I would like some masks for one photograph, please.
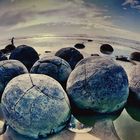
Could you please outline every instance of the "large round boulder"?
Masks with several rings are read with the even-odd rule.
[[[105,44],[101,45],[100,49],[101,53],[108,54],[114,53],[113,52],[114,50],[112,46],[108,44]]]
[[[64,128],[67,124],[70,118],[70,108],[69,101],[65,92],[61,86],[57,81],[50,77],[45,75],[39,74],[24,74],[19,76],[18,76],[10,81],[4,91],[2,98],[2,110],[7,124],[20,134],[35,138],[44,137],[51,134],[56,133]]]
[[[29,70],[30,70],[34,63],[39,59],[39,55],[38,54],[35,50],[35,49],[29,46],[25,45],[21,45],[19,46],[15,49],[13,50],[9,58],[10,59],[18,60],[22,62],[27,68]]]
[[[131,60],[140,61],[140,52],[133,52],[132,54],[131,52],[130,58]]]
[[[130,98],[128,99],[133,100],[134,100],[138,102],[139,102],[140,105],[140,65],[136,65],[135,67],[134,65],[130,74],[130,79],[129,83],[130,89]],[[136,103],[135,101],[134,103]]]
[[[83,60],[83,56],[79,51],[72,47],[66,47],[68,48],[63,48],[56,52],[55,55],[67,61],[70,65],[73,70],[75,66],[82,58]]]
[[[0,61],[0,100],[2,95],[2,94],[4,90],[4,89],[9,81],[15,77],[21,74],[28,73],[28,70],[26,68],[20,61],[16,60],[3,60],[5,61]]]
[[[99,56],[93,56],[88,58],[87,58],[80,61],[70,75],[67,82],[67,91],[72,105],[73,105],[81,110],[87,110],[96,112],[101,113],[108,113],[117,111],[123,108],[127,100],[128,96],[128,78],[126,74],[126,73],[122,67],[118,65],[112,60],[107,59]]]
[[[67,63],[69,62],[67,62],[61,58],[56,56],[51,56],[53,57],[44,57],[40,59],[35,63],[31,69],[31,73],[42,74],[43,74],[47,75],[55,79],[63,86],[67,85],[66,84],[66,82],[72,70],[71,69],[70,65]]]

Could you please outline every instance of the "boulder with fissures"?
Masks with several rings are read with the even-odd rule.
[[[26,68],[20,61],[16,60],[3,60],[5,61],[0,61],[0,99],[2,94],[3,93],[4,89],[9,81],[15,77],[21,74],[28,73],[28,70]]]
[[[130,82],[129,83],[131,93],[130,91],[130,97],[139,102],[140,100],[140,63],[139,65],[133,66],[133,67],[130,74]]]
[[[49,76],[55,79],[63,85],[66,85],[66,82],[69,76],[69,75],[71,72],[72,71],[70,65],[67,63],[69,62],[67,62],[61,58],[56,56],[51,56],[53,57],[44,57],[40,59],[35,63],[31,69],[31,73],[42,74],[48,75]]]
[[[21,45],[19,46],[15,49],[13,50],[9,58],[10,59],[18,60],[24,64],[27,68],[29,71],[33,65],[39,58],[39,56],[35,49],[29,46],[25,45]]]
[[[84,58],[82,54],[76,49],[72,47],[66,47],[68,48],[63,48],[59,50],[55,53],[55,56],[57,56],[67,61],[70,65],[73,70],[75,66],[81,59],[83,59]]]
[[[67,124],[69,120],[70,116],[70,108],[69,101],[65,92],[61,86],[57,81],[50,77],[45,75],[39,74],[24,74],[19,76],[18,76],[11,80],[8,84],[4,91],[2,98],[2,110],[7,124],[20,134],[35,138],[42,137],[46,137],[46,136],[51,134],[56,133],[64,128]]]
[[[67,82],[67,92],[70,99],[72,105],[74,104],[77,108],[85,110],[88,110],[101,113],[108,113],[117,111],[123,108],[127,100],[128,96],[128,78],[123,68],[115,63],[113,60],[107,59],[99,56],[93,57],[94,56],[87,58],[80,61],[70,75]]]

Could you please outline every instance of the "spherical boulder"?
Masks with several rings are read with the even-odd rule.
[[[39,59],[39,55],[38,54],[35,50],[35,49],[29,46],[25,45],[21,45],[19,46],[15,49],[13,50],[9,58],[9,59],[13,59],[21,61],[27,68],[29,70],[30,70],[34,63]]]
[[[81,59],[85,58],[83,56],[79,51],[72,47],[67,47],[69,48],[63,48],[56,52],[55,55],[56,56],[57,56],[67,61],[70,65],[73,70],[75,66]]]
[[[36,62],[35,63],[31,69],[31,71],[29,72],[39,74],[44,74],[49,76],[57,80],[61,85],[65,86],[66,84],[66,82],[72,70],[71,69],[70,65],[67,63],[69,62],[67,62],[61,58],[56,56],[51,56],[53,57],[44,57],[40,59]]]
[[[131,52],[130,58],[131,60],[140,61],[140,52],[133,52],[132,54]]]
[[[2,95],[2,94],[4,90],[4,89],[9,81],[15,77],[21,74],[28,73],[28,70],[26,68],[20,61],[16,60],[3,60],[5,61],[0,61],[0,100]]]
[[[78,43],[74,45],[75,48],[80,49],[84,49],[85,47],[86,46],[82,43]]]
[[[101,44],[100,51],[105,54],[109,54],[113,53],[114,50],[112,46],[108,44],[103,44],[102,46]]]
[[[140,102],[140,65],[137,65],[133,67],[130,74],[130,79],[129,83],[130,89],[130,95],[131,99],[130,100],[132,99],[136,101]]]
[[[128,89],[129,91],[128,84],[128,78],[126,74],[126,73],[122,67],[118,65],[112,60],[98,56],[92,57],[94,56],[87,58],[86,58],[80,61],[70,75],[67,82],[67,92],[71,102],[71,104],[75,106],[81,110],[87,110],[96,112],[101,113],[108,113],[117,111],[123,108],[127,100],[128,96]]]
[[[70,108],[69,101],[65,92],[61,86],[57,81],[50,77],[45,75],[39,74],[25,74],[18,76],[11,80],[6,87],[3,94],[2,99],[2,110],[7,124],[20,134],[35,138],[44,137],[51,134],[56,133],[64,128],[67,124],[70,118]]]

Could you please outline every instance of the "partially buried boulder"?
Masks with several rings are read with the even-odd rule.
[[[127,91],[129,90],[128,85],[128,79],[126,73],[122,67],[118,65],[112,60],[98,56],[92,57],[86,58],[80,61],[70,75],[67,82],[67,92],[70,99],[72,105],[73,105],[81,110],[87,110],[100,113],[108,113],[118,111],[118,110],[123,108],[127,100],[129,92]]]
[[[61,58],[56,56],[51,56],[53,57],[44,57],[40,59],[35,63],[31,69],[31,73],[42,74],[48,75],[49,76],[55,79],[65,88],[66,82],[69,76],[69,75],[71,72],[72,71],[70,65],[67,63],[69,62],[67,62]]]
[[[131,60],[140,61],[140,52],[133,52],[132,54],[131,52],[130,58]]]
[[[74,45],[75,48],[80,49],[84,49],[85,47],[86,46],[82,43],[78,43]]]
[[[63,48],[56,52],[55,55],[67,61],[70,65],[73,70],[75,66],[81,59],[85,58],[83,56],[79,51],[72,47],[67,47],[69,48]]]
[[[2,95],[2,94],[8,82],[15,77],[21,74],[28,73],[28,71],[24,65],[20,62],[16,60],[3,60],[5,61],[0,61],[0,100]]]
[[[7,124],[20,134],[31,137],[35,138],[46,137],[46,136],[51,134],[56,133],[64,128],[67,124],[70,118],[70,108],[69,101],[65,92],[61,86],[57,81],[50,77],[45,75],[39,74],[25,74],[18,76],[10,81],[5,89],[5,90],[2,97],[2,110]]]
[[[29,46],[25,45],[21,45],[19,46],[14,50],[12,52],[9,58],[9,59],[13,59],[18,60],[24,64],[27,68],[29,70],[30,70],[34,63],[39,59],[39,55],[38,54],[35,50],[35,49]]]
[[[104,44],[102,45],[101,45],[100,49],[101,53],[108,54],[112,54],[114,50],[112,46],[108,44]]]

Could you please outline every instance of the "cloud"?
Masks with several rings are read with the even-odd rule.
[[[31,12],[24,12],[24,13],[21,11],[16,11],[14,12],[7,12],[3,13],[0,17],[0,22],[1,20],[0,25],[1,26],[6,26],[4,27],[9,26],[13,26],[17,24],[22,22],[23,23],[27,22],[32,15],[33,17],[33,13]]]
[[[123,5],[121,6],[125,6],[130,5],[132,7],[130,8],[140,9],[140,1],[136,0],[125,0],[125,2],[121,4]]]
[[[72,1],[66,2],[66,1],[62,3],[61,7],[53,7],[46,9],[41,9],[43,10],[37,9],[35,12],[33,8],[32,11],[24,12],[25,13],[19,12],[18,13],[19,19],[14,20],[16,17],[11,17],[16,24],[16,25],[11,28],[13,29],[29,27],[41,24],[48,24],[53,26],[55,23],[55,25],[59,24],[66,25],[67,23],[67,27],[69,25],[76,26],[78,25],[83,28],[83,26],[87,27],[88,26],[92,26],[96,22],[108,24],[106,23],[110,24],[110,20],[109,23],[107,20],[111,17],[109,16],[104,16],[103,18],[103,13],[106,11],[102,9],[98,9],[94,4],[94,7],[89,7],[85,6],[83,2],[80,0],[75,0],[74,2]],[[59,28],[62,27],[64,26],[60,26]]]
[[[128,33],[123,28],[123,32],[120,27],[115,25],[113,22],[113,16],[112,16],[110,11],[108,11],[107,7],[99,7],[93,3],[88,4],[88,1],[84,0],[42,0],[40,1],[36,0],[31,0],[27,1],[23,0],[17,1],[19,0],[11,1],[8,5],[8,2],[4,2],[4,0],[2,0],[3,2],[3,7],[0,0],[0,9],[1,10],[0,17],[0,30],[1,28],[6,37],[7,36],[20,36],[24,36],[28,35],[30,36],[34,35],[49,34],[55,34],[59,35],[63,34],[66,35],[79,34],[97,35],[102,34],[106,35],[107,34],[111,34],[116,35],[123,34],[127,35]],[[123,5],[126,5],[131,2],[127,0]],[[116,17],[114,17],[118,20],[120,19]]]

